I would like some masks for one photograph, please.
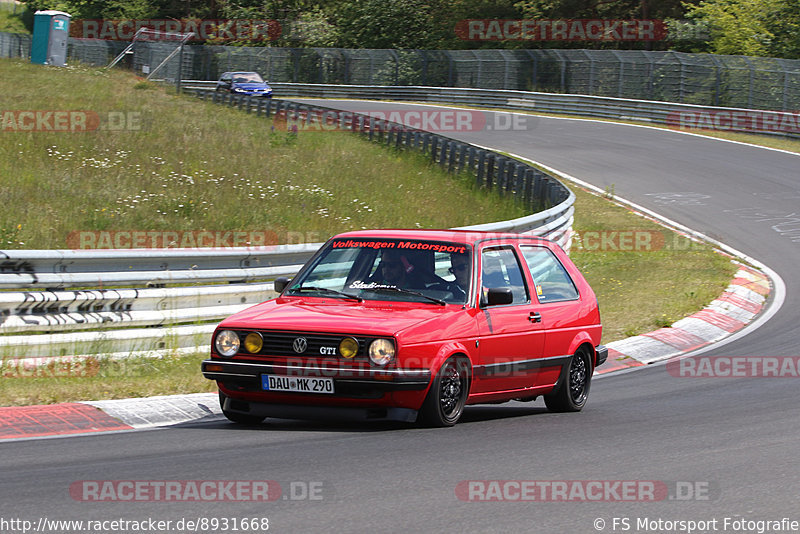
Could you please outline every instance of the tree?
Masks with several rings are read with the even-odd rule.
[[[708,23],[711,33],[710,48],[712,52],[722,54],[756,56],[776,56],[790,58],[800,58],[800,0],[705,0],[698,5],[688,7],[688,16]]]

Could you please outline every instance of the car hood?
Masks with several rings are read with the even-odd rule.
[[[464,317],[465,311],[461,305],[441,305],[382,301],[365,301],[361,303],[336,299],[312,298],[279,298],[251,307],[224,320],[219,327],[330,333],[338,333],[358,335],[393,336],[400,337],[405,332],[413,335],[406,336],[405,342],[415,342],[417,337],[424,337],[428,340],[443,335]]]

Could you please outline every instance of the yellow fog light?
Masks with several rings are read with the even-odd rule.
[[[343,339],[340,343],[339,348],[339,352],[342,357],[348,359],[355,357],[358,351],[359,346],[357,340],[351,337],[348,337]]]
[[[245,348],[248,352],[253,353],[258,353],[262,349],[263,345],[263,339],[260,333],[256,332],[250,332],[246,337],[244,343]]]

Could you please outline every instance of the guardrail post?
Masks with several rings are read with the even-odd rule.
[[[532,202],[537,202],[537,200],[540,205],[543,198],[543,192],[545,176],[543,173],[537,170],[534,170],[534,181]]]
[[[545,184],[543,197],[541,200],[542,211],[546,209],[550,206],[550,199],[552,195],[552,189],[554,185],[552,181],[551,177],[547,176],[545,180],[546,182]]]
[[[487,162],[487,167],[486,182],[485,182],[487,189],[492,190],[495,174],[495,165],[496,157],[493,153],[489,153],[486,158]]]
[[[456,161],[456,153],[461,144],[454,141],[450,142],[450,148],[448,156],[448,171],[452,173],[454,169]]]
[[[461,143],[459,145],[459,153],[458,164],[457,169],[458,167],[458,172],[463,172],[465,167],[466,159],[466,153],[469,146]]]
[[[443,168],[449,159],[449,155],[453,149],[453,142],[445,140],[443,140],[440,154],[439,163]]]
[[[519,164],[515,164],[511,170],[511,178],[509,181],[510,190],[517,199],[521,198],[522,180],[523,182],[524,168],[526,166]]]
[[[311,120],[308,107],[304,105],[298,105],[295,110],[296,116],[296,122],[301,125],[307,127]]]
[[[476,180],[476,184],[479,188],[484,186],[485,166],[486,153],[485,150],[480,149],[478,153],[478,158]],[[473,154],[473,150],[471,150],[471,155]]]
[[[525,170],[524,185],[523,199],[527,207],[533,204],[533,186],[535,170],[530,168]]]
[[[432,161],[435,162],[436,160],[436,153],[439,143],[439,136],[437,135],[432,135],[430,152]]]
[[[394,138],[396,134],[395,129],[395,124],[390,122],[387,122],[387,129],[385,141],[387,146],[391,145]]]
[[[503,157],[497,157],[497,170],[496,179],[497,191],[502,197],[506,189],[506,184],[507,176],[506,167],[507,159]]]

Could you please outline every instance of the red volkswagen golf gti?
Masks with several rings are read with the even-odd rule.
[[[390,419],[439,426],[455,425],[467,405],[517,400],[530,402],[540,396],[552,411],[579,411],[586,405],[593,370],[607,359],[607,349],[600,345],[602,329],[596,295],[563,250],[548,240],[516,234],[498,234],[448,230],[374,230],[345,233],[331,238],[292,279],[280,278],[274,282],[280,297],[251,307],[224,320],[213,333],[211,357],[201,363],[204,377],[217,381],[222,412],[233,422],[255,424],[267,417],[323,419],[341,415],[368,420]]]

